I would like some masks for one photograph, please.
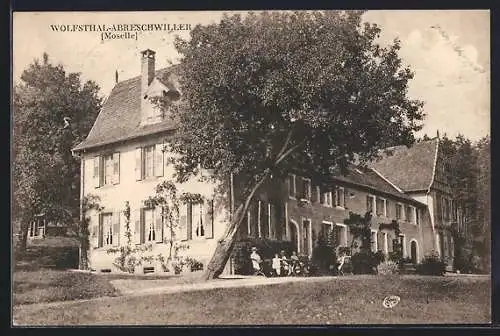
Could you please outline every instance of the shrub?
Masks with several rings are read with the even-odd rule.
[[[424,257],[421,264],[418,264],[416,268],[417,273],[421,275],[436,275],[441,276],[445,274],[445,270],[446,266],[444,262],[442,261],[437,253],[433,252],[433,253]]]
[[[397,274],[399,270],[398,264],[393,261],[389,260],[381,263],[377,266],[377,273],[381,275],[388,275]]]
[[[355,254],[351,257],[352,268],[353,274],[372,274],[376,273],[377,266],[381,263],[384,259],[383,253],[379,252],[375,253],[370,251],[362,251]]]

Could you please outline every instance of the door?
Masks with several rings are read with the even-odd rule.
[[[411,256],[411,260],[413,264],[417,264],[417,245],[416,241],[412,240],[410,246],[411,252],[410,250]]]

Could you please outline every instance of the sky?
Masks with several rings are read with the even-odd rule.
[[[475,141],[490,133],[490,13],[486,10],[406,10],[402,11],[386,10],[367,11],[363,20],[378,24],[382,30],[379,42],[384,45],[396,38],[401,40],[400,57],[414,72],[416,77],[409,83],[408,97],[424,101],[425,120],[423,129],[417,135],[435,136],[437,130],[451,137],[462,134]],[[83,80],[93,80],[99,84],[103,96],[108,95],[115,83],[115,70],[120,81],[139,75],[140,71],[139,51],[150,48],[156,52],[156,67],[160,69],[179,59],[172,43],[175,35],[188,38],[189,30],[138,32],[137,39],[125,39],[101,40],[100,32],[67,32],[55,31],[50,25],[119,24],[178,24],[188,25],[206,24],[219,21],[224,12],[201,11],[195,12],[47,12],[40,13],[16,12],[13,16],[13,80],[17,83],[24,69],[36,59],[40,59],[45,51],[52,63],[62,64],[68,72],[80,72]]]

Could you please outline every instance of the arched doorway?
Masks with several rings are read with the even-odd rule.
[[[300,252],[299,240],[298,227],[297,223],[293,220],[290,220],[289,231],[289,236],[297,252]]]
[[[410,257],[413,264],[417,264],[418,262],[418,245],[415,239],[410,242]]]

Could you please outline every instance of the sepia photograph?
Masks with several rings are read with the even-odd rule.
[[[255,11],[17,12],[12,13],[11,190],[12,273],[11,278],[12,326],[254,326],[491,324],[490,10],[265,10]]]

